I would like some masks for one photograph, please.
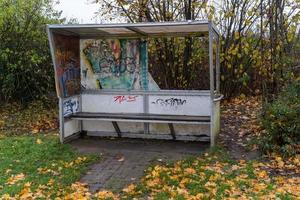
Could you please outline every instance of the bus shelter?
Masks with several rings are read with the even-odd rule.
[[[223,97],[220,92],[219,32],[211,21],[187,21],[179,22],[100,24],[86,24],[48,25],[48,34],[55,73],[56,90],[59,102],[60,141],[64,142],[77,137],[82,133],[92,136],[161,139],[202,141],[210,141],[211,145],[215,144],[215,139],[220,130],[220,101]],[[160,42],[157,38],[175,38],[173,37],[190,38],[207,38],[207,45],[202,47],[207,51],[207,79],[203,80],[199,76],[199,81],[205,81],[209,87],[203,89],[162,89],[153,75],[149,71],[149,41],[154,39],[156,43]]]

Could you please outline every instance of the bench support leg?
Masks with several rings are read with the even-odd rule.
[[[175,130],[173,124],[172,123],[168,123],[169,127],[173,140],[176,140]]]
[[[117,132],[119,138],[120,137],[122,136],[121,133],[120,129],[117,123],[118,122],[113,121],[112,123],[116,132]]]

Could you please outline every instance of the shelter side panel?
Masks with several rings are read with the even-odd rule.
[[[213,123],[213,132],[215,138],[219,133],[221,128],[220,125],[221,127],[220,118],[220,101],[216,101],[218,102],[214,102],[214,108]]]
[[[97,112],[104,113],[143,113],[143,96],[141,95],[107,95],[87,94],[83,94],[82,97],[82,112],[86,112],[97,113]]]
[[[65,138],[70,136],[81,131],[80,125],[80,121],[78,120],[68,120],[64,122],[64,136]]]
[[[210,96],[175,96],[177,95],[172,96],[152,95],[150,96],[149,97],[149,113],[154,114],[159,114],[180,115],[201,116],[210,116],[211,114],[211,103]]]
[[[71,36],[67,36],[54,33],[53,32],[54,50],[55,65],[56,87],[58,96],[64,98],[80,94],[80,67],[79,44],[79,38]]]

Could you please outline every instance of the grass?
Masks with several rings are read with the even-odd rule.
[[[0,197],[14,197],[17,199],[27,197],[33,197],[39,199],[54,199],[58,197],[62,199],[149,199],[161,200],[176,199],[180,200],[217,199],[296,199],[300,196],[299,185],[299,179],[291,177],[272,177],[265,169],[269,167],[277,167],[282,164],[283,160],[276,158],[268,163],[256,161],[251,161],[247,162],[242,160],[238,161],[231,159],[222,148],[214,148],[200,156],[194,157],[190,157],[186,159],[164,165],[154,165],[149,167],[141,181],[134,185],[130,185],[122,190],[122,192],[102,191],[94,195],[90,194],[86,186],[78,182],[80,176],[85,170],[87,165],[98,158],[92,155],[81,155],[77,153],[68,144],[61,145],[58,141],[57,136],[50,135],[46,136],[41,135],[39,136],[29,136],[3,137],[0,141]],[[295,158],[283,164],[290,168],[293,164],[296,172],[300,164],[298,158]]]
[[[80,155],[73,150],[70,145],[61,145],[58,140],[57,136],[50,135],[46,136],[41,135],[37,136],[29,136],[7,137],[0,138],[0,197],[5,194],[9,194],[11,196],[20,195],[25,187],[30,188],[30,191],[37,192],[41,192],[45,198],[50,197],[59,196],[58,193],[65,192],[64,189],[79,179],[80,175],[85,171],[87,165],[97,159],[97,157],[93,155]]]
[[[214,199],[296,199],[300,197],[299,184],[299,178],[269,176],[271,175],[265,170],[270,164],[257,161],[251,161],[247,162],[243,160],[238,161],[230,159],[222,148],[215,148],[201,156],[182,160],[166,166],[159,165],[150,167],[145,176],[138,185],[131,186],[131,189],[125,189],[123,194],[120,195],[121,199],[131,199],[135,198],[140,199],[155,199],[159,200],[176,199],[183,199],[194,200],[203,199],[205,200]],[[299,163],[296,158],[292,163],[286,163],[287,166],[292,165],[296,168]],[[273,164],[276,168],[276,163]]]
[[[0,106],[0,199],[110,199],[153,199],[162,200],[175,199],[179,200],[184,199],[190,200],[209,199],[299,199],[300,195],[300,156],[284,160],[276,155],[265,160],[256,160],[247,162],[242,160],[232,160],[224,149],[216,147],[200,156],[187,158],[176,162],[163,165],[150,165],[142,180],[125,188],[121,191],[101,191],[96,194],[91,194],[85,184],[77,182],[80,176],[86,169],[87,165],[98,159],[96,155],[82,155],[78,153],[69,145],[59,143],[57,135],[47,135],[39,134],[57,129],[56,108],[54,107],[49,110],[48,105],[40,102],[35,102],[25,107],[14,104]],[[243,129],[237,131],[243,132]]]

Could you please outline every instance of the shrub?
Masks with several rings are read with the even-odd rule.
[[[48,93],[54,88],[53,70],[46,31],[46,24],[63,22],[59,20],[60,14],[52,9],[52,0],[30,0],[26,1],[22,0],[0,0],[0,99],[11,100],[9,99],[28,101],[32,99]]]
[[[298,80],[289,85],[281,92],[276,100],[266,106],[264,115],[262,117],[262,122],[265,132],[262,136],[261,147],[264,152],[279,152],[285,156],[289,156],[299,152],[300,138],[300,81]]]

